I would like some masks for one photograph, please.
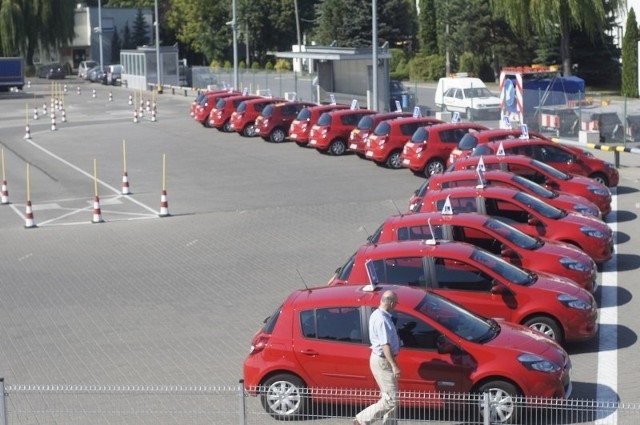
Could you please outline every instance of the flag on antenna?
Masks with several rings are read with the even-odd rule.
[[[352,110],[356,110],[358,107],[358,101],[357,99],[353,99],[351,103],[350,109]]]
[[[441,212],[444,215],[453,215],[453,211],[451,203],[450,196],[447,196]]]
[[[418,118],[422,117],[422,113],[420,107],[415,105],[413,113],[413,118]]]
[[[402,112],[402,109],[401,104],[399,100],[395,100],[396,112]]]
[[[501,128],[506,129],[511,129],[511,125],[510,120],[508,115],[504,115],[500,123],[501,124]]]
[[[328,96],[330,96],[330,104],[335,105],[336,103],[336,98],[334,93],[332,93]]]
[[[476,168],[477,170],[486,171],[486,168],[483,159],[483,157],[481,156],[477,164]]]
[[[521,134],[520,138],[524,139],[528,139],[529,138],[528,125],[526,124],[522,124],[521,127]]]
[[[451,119],[451,123],[460,123],[461,119],[460,117],[460,113],[456,111],[457,112],[454,112]]]
[[[506,155],[503,144],[504,143],[500,142],[498,149],[496,153],[497,157],[498,156],[504,157]]]

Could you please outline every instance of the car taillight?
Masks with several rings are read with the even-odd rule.
[[[250,352],[251,355],[256,354],[260,352],[265,348],[267,344],[269,339],[269,335],[265,334],[261,334],[256,336],[252,342]]]

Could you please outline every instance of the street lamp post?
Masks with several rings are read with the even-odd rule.
[[[98,0],[98,18],[99,22],[98,24],[97,31],[99,39],[99,45],[100,65],[101,69],[104,69],[103,51],[102,28],[101,4],[101,0]]]
[[[377,31],[377,1],[373,0],[372,3],[372,71],[372,82],[373,86],[372,91],[372,104],[371,108],[374,110],[378,110],[378,64]]]
[[[158,2],[159,0],[155,0],[154,8],[155,18],[154,24],[155,28],[155,47],[156,51],[157,73],[157,89],[161,94],[163,85],[162,84],[161,64],[160,55],[159,28]]]
[[[236,2],[236,0],[232,0],[232,21],[233,47],[233,66],[234,70],[233,81],[233,85],[234,89],[239,90],[238,61],[238,53],[237,30]]]

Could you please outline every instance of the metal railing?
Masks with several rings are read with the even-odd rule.
[[[0,389],[4,395],[0,400],[0,425],[47,424],[83,425],[104,424],[208,424],[232,424],[247,425],[283,422],[267,412],[260,387],[247,392],[242,384],[227,386],[139,386],[117,385],[6,385],[0,380]],[[486,394],[430,393],[404,393],[400,394],[400,406],[397,413],[398,421],[404,424],[434,423],[445,424],[485,425],[498,423],[555,425],[584,424],[613,425],[634,425],[640,422],[640,404],[623,403],[616,401],[568,400],[514,397],[498,402]],[[333,389],[300,390],[300,400],[305,406],[300,415],[285,418],[289,422],[318,425],[348,423],[362,407],[374,402],[378,395],[376,391]]]

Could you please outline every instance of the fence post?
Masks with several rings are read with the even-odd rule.
[[[490,393],[484,392],[483,395],[482,406],[483,404],[483,409],[485,413],[483,419],[483,424],[486,425],[490,425],[491,409],[489,394]]]
[[[7,425],[6,408],[5,400],[6,396],[5,392],[4,379],[3,377],[0,377],[0,425]]]
[[[244,380],[240,378],[239,383],[238,389],[239,399],[239,425],[244,425],[246,424],[246,420],[245,416],[246,412],[246,405],[244,391]]]

